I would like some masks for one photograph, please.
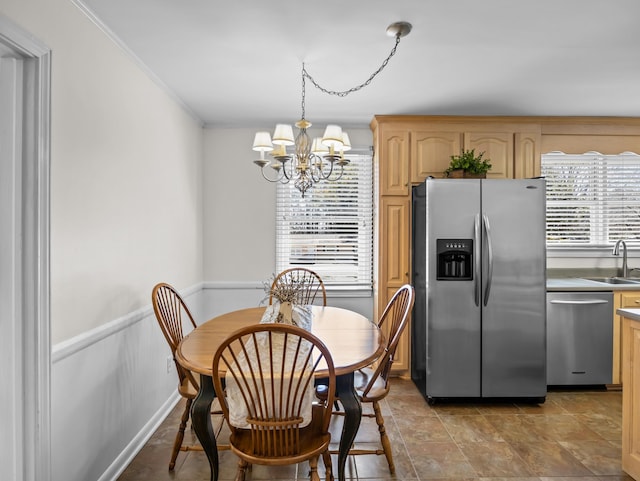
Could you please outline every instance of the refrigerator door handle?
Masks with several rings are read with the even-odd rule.
[[[473,277],[474,281],[474,291],[475,305],[478,306],[480,305],[481,290],[480,279],[481,265],[480,244],[480,214],[476,214],[474,222],[474,273]]]
[[[484,307],[488,304],[492,282],[493,266],[493,255],[491,233],[489,221],[488,217],[483,213],[483,223],[485,235],[486,243],[485,243],[488,256],[487,280],[484,294]]]

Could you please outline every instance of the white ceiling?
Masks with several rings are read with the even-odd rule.
[[[245,0],[227,1],[203,0],[77,0],[186,106],[206,124],[222,126],[269,126],[276,122],[294,123],[301,115],[301,63],[322,86],[331,90],[346,90],[365,81],[390,53],[395,41],[385,33],[388,25],[399,20],[412,23],[413,31],[403,39],[386,69],[362,90],[342,98],[321,93],[307,81],[306,118],[317,124],[331,121],[348,126],[365,126],[377,114],[471,115],[640,116],[640,0],[392,0]]]

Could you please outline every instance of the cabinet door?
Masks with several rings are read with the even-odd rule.
[[[381,195],[409,195],[409,132],[405,130],[399,130],[395,131],[384,131],[382,135],[382,142],[380,143],[379,162],[380,173],[379,174]]]
[[[376,301],[376,315],[380,316],[395,291],[400,287],[410,281],[410,204],[411,200],[409,196],[382,196],[381,201],[380,231],[379,235],[380,241],[379,262],[378,295]],[[405,374],[409,371],[409,342],[410,328],[407,328],[401,338],[392,370],[394,373]]]
[[[514,137],[514,174],[515,178],[528,178],[540,176],[541,172],[541,154],[540,150],[541,138],[540,132],[525,133],[517,132]]]
[[[624,385],[623,392],[622,415],[622,469],[635,479],[640,479],[640,403],[636,400],[640,399],[640,322],[625,318],[623,318],[623,338],[624,342],[623,351],[623,381]]]
[[[461,141],[462,137],[461,133],[456,132],[411,131],[411,182],[415,184],[419,184],[429,176],[437,178],[443,177],[443,172],[448,168],[452,155],[459,155],[461,151]]]
[[[622,384],[622,317],[616,313],[618,308],[640,308],[640,291],[617,291],[614,296],[614,314],[613,337],[613,370],[612,383],[616,385]]]
[[[491,170],[487,173],[487,178],[514,178],[513,145],[513,132],[464,132],[464,149],[475,149],[476,154],[481,152],[485,152],[483,159],[490,159],[492,166]]]
[[[398,288],[409,281],[409,274],[410,212],[410,197],[391,197],[387,196],[381,198],[381,208],[382,212],[380,230],[379,234],[381,239],[380,243],[379,262],[381,269],[380,281],[386,285],[380,286],[383,293],[385,288]]]

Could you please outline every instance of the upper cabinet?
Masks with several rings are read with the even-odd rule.
[[[487,178],[513,178],[514,174],[514,154],[513,150],[514,140],[514,133],[509,131],[507,132],[465,132],[464,137],[464,146],[465,150],[469,150],[474,149],[477,154],[484,152],[484,159],[490,159],[492,166],[490,170],[487,174]]]
[[[417,185],[429,176],[438,177],[442,177],[444,171],[448,166],[452,155],[456,155],[461,152],[462,138],[462,134],[458,132],[435,131],[411,130],[411,182]]]
[[[541,172],[541,132],[538,130],[531,132],[516,132],[514,135],[514,178],[529,178],[539,176]]]
[[[375,133],[379,160],[380,195],[410,195],[410,185],[416,185],[424,181],[429,176],[441,178],[448,167],[452,155],[459,155],[463,149],[474,149],[477,153],[484,152],[484,158],[490,159],[492,167],[488,174],[488,178],[517,178],[534,177],[540,175],[541,136],[540,125],[528,123],[512,123],[502,120],[490,122],[485,118],[449,117],[389,117],[384,116],[373,119],[372,126]]]
[[[385,130],[380,140],[377,144],[380,151],[377,155],[385,160],[379,164],[379,168],[384,170],[379,173],[381,195],[409,195],[409,132],[401,130]]]

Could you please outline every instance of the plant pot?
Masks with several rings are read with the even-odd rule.
[[[482,178],[486,178],[486,173],[474,174],[467,172],[462,169],[456,169],[447,173],[447,178],[476,178],[474,179]]]
[[[464,178],[465,171],[462,169],[457,169],[447,172],[446,177],[449,178]]]
[[[472,174],[473,173],[464,172],[464,173],[463,177],[465,178],[482,179],[487,177],[486,173]]]

